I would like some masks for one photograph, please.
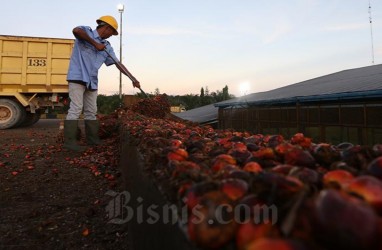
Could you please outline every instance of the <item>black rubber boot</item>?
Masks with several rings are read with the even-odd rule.
[[[81,152],[86,150],[86,147],[77,144],[78,124],[78,120],[65,120],[64,123],[64,143],[63,147],[70,150],[74,151]]]
[[[97,120],[85,120],[85,127],[86,141],[88,145],[98,145],[102,144],[102,142],[99,137],[99,121]]]

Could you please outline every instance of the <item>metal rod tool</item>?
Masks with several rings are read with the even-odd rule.
[[[118,68],[126,75],[130,78],[130,80],[134,81],[134,77],[131,74],[131,73],[124,69],[124,68],[121,63],[112,56],[111,55],[106,49],[104,51],[109,55],[107,56],[111,57],[115,64],[119,66]],[[141,87],[139,87],[139,89],[143,95],[147,98],[148,98],[148,95],[143,91]]]

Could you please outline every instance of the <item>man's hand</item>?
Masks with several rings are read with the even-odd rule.
[[[136,79],[135,78],[132,82],[133,86],[137,88],[140,88],[140,82]]]
[[[102,43],[97,43],[97,41],[94,45],[94,46],[98,51],[102,51],[105,50],[106,46],[106,45]]]

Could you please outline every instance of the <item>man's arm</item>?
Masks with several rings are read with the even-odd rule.
[[[106,45],[97,42],[89,36],[86,32],[86,31],[79,27],[77,27],[73,29],[73,35],[78,39],[86,41],[92,45],[99,51],[101,51],[105,49]]]
[[[140,88],[140,83],[128,70],[122,63],[119,62],[115,64],[118,69],[124,74],[128,77],[129,77],[132,82],[133,86],[139,88]]]
[[[114,63],[119,70],[131,80],[134,87],[140,88],[140,83],[128,70],[124,65],[113,56],[105,49],[105,51],[108,55],[114,62]]]

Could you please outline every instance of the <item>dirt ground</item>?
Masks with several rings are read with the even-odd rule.
[[[123,190],[123,185],[118,168],[109,158],[116,159],[119,144],[105,140],[106,146],[99,152],[95,149],[85,154],[70,152],[62,149],[59,134],[59,120],[42,120],[30,127],[5,130],[0,130],[0,249],[128,249],[127,225],[121,225],[108,223],[108,214],[106,208],[111,199],[107,192],[111,190],[117,192]]]

